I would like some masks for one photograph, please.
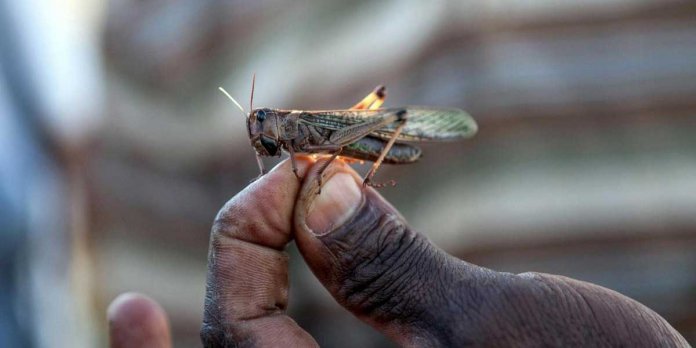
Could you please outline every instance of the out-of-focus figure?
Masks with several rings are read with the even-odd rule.
[[[102,76],[99,49],[99,1],[22,1],[0,0],[0,301],[0,347],[94,347],[97,332],[93,316],[92,276],[87,248],[87,213],[83,166],[90,136],[102,120]]]

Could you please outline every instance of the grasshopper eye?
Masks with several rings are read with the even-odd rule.
[[[263,110],[258,110],[256,113],[256,117],[258,121],[263,122],[265,120],[266,116],[266,112]]]

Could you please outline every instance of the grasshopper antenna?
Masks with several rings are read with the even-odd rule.
[[[252,85],[250,101],[250,110],[253,110],[253,101],[254,97],[255,83],[255,74],[254,72],[252,79]]]
[[[244,116],[246,118],[248,117],[242,106],[224,89],[225,88],[219,87],[219,90],[223,93],[237,106]]]

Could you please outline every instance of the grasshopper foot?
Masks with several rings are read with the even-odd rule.
[[[386,182],[378,183],[372,182],[371,179],[367,178],[363,181],[363,187],[367,187],[368,186],[376,188],[381,188],[387,186],[396,186],[396,181],[394,180],[390,180]]]
[[[322,177],[322,174],[318,175],[317,176],[317,181],[318,189],[316,193],[318,196],[321,192],[321,188],[323,183]]]
[[[252,183],[258,180],[262,177],[267,173],[264,169],[258,176],[252,179],[249,183]]]

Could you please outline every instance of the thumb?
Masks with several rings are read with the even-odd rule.
[[[428,347],[477,346],[659,346],[671,341],[676,346],[685,341],[666,321],[653,311],[624,296],[595,285],[557,276],[531,273],[519,275],[493,271],[455,259],[434,246],[424,237],[412,231],[399,213],[372,188],[362,188],[360,177],[345,164],[337,161],[322,174],[323,187],[318,195],[318,172],[322,162],[316,163],[306,175],[295,204],[294,214],[295,238],[302,255],[317,277],[340,304],[402,346]]]
[[[401,215],[372,188],[363,188],[361,178],[348,166],[341,161],[336,161],[324,171],[322,177],[323,185],[318,195],[317,171],[322,165],[321,161],[313,166],[306,176],[295,207],[295,236],[298,247],[313,272],[339,303],[364,321],[402,345],[427,346],[437,339],[431,335],[435,308],[440,307],[432,302],[441,302],[443,290],[438,288],[443,276],[452,265],[451,257],[432,245],[425,237],[412,231]]]

